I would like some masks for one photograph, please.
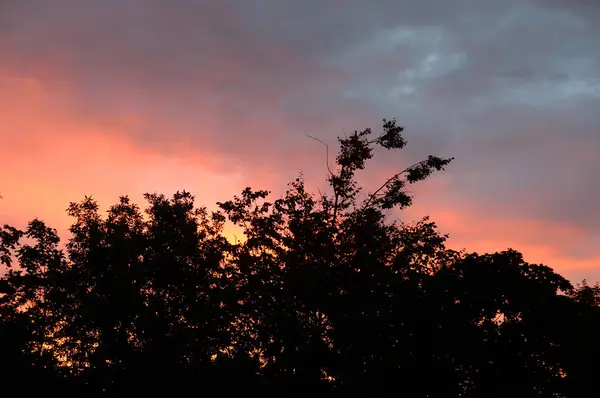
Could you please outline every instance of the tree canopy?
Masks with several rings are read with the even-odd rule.
[[[371,192],[364,192],[355,178],[379,150],[401,151],[406,145],[402,127],[394,120],[384,120],[381,134],[374,136],[369,128],[340,139],[335,169],[328,169],[329,193],[308,193],[300,175],[277,200],[270,199],[270,192],[248,188],[213,211],[197,206],[190,192],[178,192],[170,197],[147,193],[144,211],[124,196],[103,215],[92,197],[70,204],[67,211],[73,220],[68,239],[63,246],[55,230],[36,218],[23,231],[8,225],[0,228],[0,260],[7,271],[0,279],[0,389],[9,394],[51,393],[120,396],[127,394],[187,393],[196,395],[297,396],[320,393],[332,396],[392,394],[409,397],[589,397],[597,391],[600,320],[600,286],[574,285],[545,265],[527,263],[519,252],[511,249],[491,254],[457,252],[446,247],[446,237],[428,217],[409,223],[390,219],[390,210],[407,208],[413,202],[408,188],[449,165],[453,159],[431,156],[390,176]],[[232,243],[223,233],[227,222],[242,228],[244,239]]]

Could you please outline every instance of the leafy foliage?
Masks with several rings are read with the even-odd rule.
[[[394,119],[383,121],[383,132],[374,139],[370,128],[340,139],[336,170],[327,170],[331,193],[315,196],[306,191],[302,176],[291,183],[283,196],[271,202],[269,191],[247,189],[212,212],[196,205],[190,192],[177,192],[172,197],[147,193],[145,212],[124,196],[103,216],[92,197],[70,205],[67,211],[73,219],[70,239],[62,246],[55,230],[34,219],[23,232],[8,225],[0,229],[0,259],[8,271],[0,280],[0,341],[3,391],[109,395],[217,391],[222,395],[279,396],[381,394],[392,391],[412,397],[498,397],[510,394],[526,397],[583,397],[598,389],[595,373],[597,369],[600,287],[583,284],[575,288],[549,267],[526,263],[519,252],[511,250],[490,254],[456,252],[445,247],[446,237],[428,217],[411,224],[388,219],[389,209],[403,209],[413,202],[406,188],[447,167],[453,158],[429,157],[393,175],[360,201],[356,178],[379,149],[402,150],[407,143]],[[227,221],[242,228],[245,240],[232,243],[223,235]],[[24,385],[23,376],[36,381]]]

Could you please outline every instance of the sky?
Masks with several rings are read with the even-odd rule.
[[[310,187],[320,187],[326,175],[324,147],[304,134],[314,135],[334,146],[338,135],[368,127],[378,132],[383,118],[398,118],[409,144],[401,154],[380,153],[361,180],[368,186],[430,154],[456,158],[448,169],[415,188],[415,206],[397,215],[408,222],[428,214],[450,238],[451,248],[493,253],[510,247],[522,251],[527,261],[546,264],[571,279],[600,280],[600,4],[597,0],[369,0],[0,0],[0,214],[0,222],[20,225],[37,216],[64,233],[71,220],[64,213],[69,203],[90,195],[106,208],[125,194],[140,202],[143,192],[172,193],[183,188],[195,194],[198,204],[210,207],[233,196],[247,186],[279,192],[302,171]]]

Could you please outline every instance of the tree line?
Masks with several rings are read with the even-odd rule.
[[[389,219],[391,210],[411,206],[410,186],[449,166],[453,159],[431,156],[393,175],[372,192],[364,192],[355,179],[378,150],[401,151],[406,145],[402,127],[394,120],[384,120],[381,134],[373,135],[369,128],[340,139],[335,170],[328,169],[329,193],[308,193],[302,176],[291,183],[283,196],[271,202],[268,191],[247,189],[213,211],[195,205],[193,195],[184,191],[172,195],[146,194],[144,211],[124,196],[103,215],[92,197],[70,204],[67,211],[73,220],[68,240],[62,246],[56,231],[36,218],[23,231],[8,225],[0,228],[0,260],[7,271],[0,279],[0,390],[8,396],[42,394],[118,396],[129,394],[176,394],[275,397],[312,394],[423,397],[588,397],[597,392],[600,319],[600,287],[583,282],[575,286],[545,265],[527,263],[519,252],[511,249],[491,254],[459,252],[446,248],[446,237],[428,217],[409,223]],[[231,243],[223,233],[226,222],[242,227],[245,239]]]

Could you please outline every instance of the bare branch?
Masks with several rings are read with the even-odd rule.
[[[332,184],[334,195],[334,205],[333,210],[332,223],[335,223],[337,216],[339,196],[338,188],[334,181]],[[306,136],[323,144],[326,148],[326,165],[331,177],[333,177],[335,177],[335,175],[332,171],[329,165],[329,146],[325,142],[318,138],[312,136],[308,134],[305,134]],[[344,167],[343,165],[341,173],[343,173]],[[332,178],[332,182],[334,179]]]
[[[325,198],[325,195],[319,190],[321,189],[317,189],[318,192],[321,199],[322,200],[326,199]]]
[[[305,136],[317,141],[324,145],[326,149],[326,165],[328,170],[331,176],[332,175],[333,177],[334,174],[331,169],[329,163],[329,146],[325,142],[320,139],[315,137],[308,134],[305,134]]]

